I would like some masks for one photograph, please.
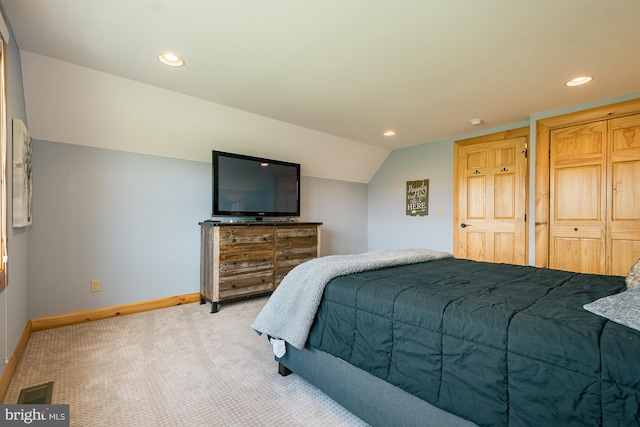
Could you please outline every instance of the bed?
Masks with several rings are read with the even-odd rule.
[[[322,291],[302,345],[299,339],[264,326],[260,314],[253,326],[258,332],[287,341],[285,353],[276,355],[282,373],[291,370],[314,384],[370,425],[402,425],[559,426],[580,425],[627,426],[640,425],[640,331],[585,310],[599,311],[598,303],[615,297],[624,304],[632,299],[625,296],[625,279],[621,277],[583,274],[524,266],[476,262],[443,255],[427,260],[407,261],[354,269],[343,274],[332,274],[321,287]],[[297,318],[279,305],[276,311],[282,324]],[[310,271],[302,272],[295,282],[304,282]],[[277,289],[271,299],[280,299]],[[270,300],[262,311],[269,312]]]

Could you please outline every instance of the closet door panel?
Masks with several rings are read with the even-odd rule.
[[[597,122],[555,130],[551,132],[550,157],[550,206],[549,241],[549,266],[556,269],[601,274],[605,274],[606,210],[606,149],[607,127],[606,122]]]
[[[586,165],[578,167],[558,167],[555,172],[554,186],[554,190],[556,209],[555,216],[556,222],[569,221],[573,222],[583,220],[602,221],[602,198],[603,196],[601,183],[603,176],[603,171],[601,165]]]
[[[610,120],[609,141],[608,200],[607,215],[608,219],[607,242],[607,274],[625,276],[631,267],[640,257],[640,114],[616,119]]]
[[[612,193],[612,212],[611,221],[630,220],[637,220],[640,209],[640,160],[629,162],[618,162],[612,165],[612,178],[613,182]]]
[[[612,259],[611,266],[612,275],[626,276],[628,273],[631,266],[638,260],[640,252],[640,241],[621,238],[619,239],[611,239],[611,254],[612,252],[611,261]]]
[[[578,239],[572,238],[557,237],[552,240],[553,249],[559,258],[556,262],[558,266],[554,268],[570,271],[580,272],[592,274],[600,274],[603,268],[602,261],[604,258],[604,254],[601,236],[596,236],[592,238],[586,237],[582,237]]]

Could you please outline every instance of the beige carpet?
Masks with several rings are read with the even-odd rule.
[[[52,403],[69,403],[71,426],[171,426],[365,426],[363,422],[296,375],[281,377],[266,337],[258,336],[249,326],[267,299],[261,298],[224,305],[219,313],[211,314],[209,305],[190,304],[33,333],[15,373],[3,403],[16,403],[21,389],[54,381]]]

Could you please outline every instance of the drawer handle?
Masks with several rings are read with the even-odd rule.
[[[237,286],[233,283],[230,285],[232,286],[230,287],[235,289],[236,287]]]

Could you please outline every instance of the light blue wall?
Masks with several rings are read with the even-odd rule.
[[[12,161],[11,133],[10,128],[8,133],[7,162],[9,168],[8,179],[8,212],[9,216],[8,239],[9,260],[8,271],[8,287],[0,293],[0,338],[4,357],[11,357],[16,346],[29,320],[28,299],[29,292],[28,261],[30,227],[16,228],[11,227],[12,198],[12,178],[10,165]],[[18,118],[27,124],[21,66],[19,49],[12,34],[5,56],[6,66],[6,81],[7,117],[9,128],[13,118]],[[0,371],[4,370],[5,365],[0,363]]]
[[[367,196],[368,186],[365,184],[317,178],[302,177],[301,194],[301,207],[303,220],[323,222],[321,237],[321,255],[327,255],[361,253],[367,251]]]
[[[210,202],[210,166],[204,163],[177,160],[52,142],[34,141],[33,161],[34,213],[31,235],[30,268],[30,317],[35,318],[196,292],[199,288],[199,231],[198,222],[208,217]],[[101,279],[102,291],[98,293],[89,292],[91,279]]]
[[[369,227],[368,236],[368,250],[416,247],[452,251],[453,191],[453,144],[449,141],[440,141],[400,150],[393,151],[369,183],[368,194],[369,203],[368,218]],[[429,179],[429,210],[427,216],[407,216],[405,205],[406,181],[422,180]],[[436,210],[439,205],[443,209],[439,215]]]
[[[30,275],[29,318],[37,318],[184,294],[199,292],[200,232],[198,223],[211,215],[211,164],[207,163],[136,154],[46,141],[34,141],[33,163],[34,175],[34,219],[31,227],[29,271]],[[366,251],[366,235],[367,185],[303,177],[301,188],[302,220],[322,222],[322,255]],[[90,292],[91,279],[101,279],[102,292]]]

